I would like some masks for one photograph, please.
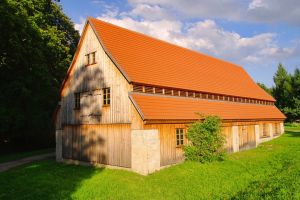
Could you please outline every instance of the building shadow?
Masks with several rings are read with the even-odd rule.
[[[293,131],[288,130],[290,131],[285,131],[285,134],[289,137],[300,137],[300,131],[297,130]]]
[[[68,199],[72,199],[72,194],[78,190],[82,184],[82,182],[88,180],[94,175],[102,172],[103,168],[98,168],[75,165],[71,165],[60,163],[58,163],[54,160],[46,160],[33,163],[10,170],[6,172],[0,173],[0,199],[40,199],[47,200]]]

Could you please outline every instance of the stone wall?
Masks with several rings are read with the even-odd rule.
[[[132,152],[131,156],[132,162],[131,164],[132,170],[138,173],[143,175],[147,175],[156,171],[160,170],[160,144],[159,133],[157,129],[153,129],[151,130],[132,130],[131,135],[131,143],[132,147],[131,152]]]

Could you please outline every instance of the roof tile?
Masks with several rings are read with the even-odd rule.
[[[237,65],[181,47],[135,32],[104,22],[90,17],[89,20],[105,48],[125,74],[127,79],[133,82],[191,90],[221,94],[243,97],[274,101],[274,99],[257,85],[246,72],[243,68]]]
[[[200,117],[195,113],[200,113],[206,115],[216,115],[220,116],[223,120],[233,120],[240,119],[238,120],[261,119],[285,119],[286,117],[280,112],[276,106],[244,103],[224,102],[189,98],[177,97],[171,97],[152,95],[132,93],[130,97],[139,111],[140,111],[143,116],[144,120],[196,120]]]

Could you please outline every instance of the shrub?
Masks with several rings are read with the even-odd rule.
[[[187,137],[189,141],[188,145],[184,147],[185,156],[187,160],[197,161],[202,162],[210,162],[216,160],[224,160],[225,152],[223,148],[225,141],[225,137],[221,133],[221,119],[217,116],[207,116],[201,121],[195,122],[189,126],[187,133]]]

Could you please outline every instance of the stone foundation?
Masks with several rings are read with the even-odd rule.
[[[63,130],[56,130],[56,160],[58,161],[62,161],[62,136]]]

